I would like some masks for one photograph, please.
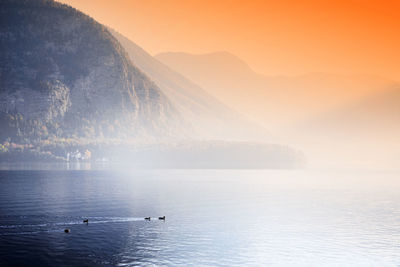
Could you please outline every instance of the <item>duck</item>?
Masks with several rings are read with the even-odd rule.
[[[69,230],[68,228],[63,231],[66,233],[70,233],[70,228]]]
[[[84,219],[86,220],[83,220],[83,224],[84,223],[88,224],[88,219]]]
[[[143,219],[150,221],[151,219],[151,217],[146,217]]]
[[[165,216],[161,216],[163,217],[158,217],[159,220],[164,220],[165,222]]]

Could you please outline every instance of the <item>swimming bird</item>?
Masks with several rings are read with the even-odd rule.
[[[63,231],[66,233],[70,233],[70,228],[69,230],[68,228]]]
[[[164,220],[165,222],[165,216],[157,218],[160,220]]]
[[[151,219],[151,217],[145,217],[144,219],[148,221],[152,220]]]
[[[83,224],[84,223],[88,224],[88,219],[84,219],[86,220],[83,220]]]

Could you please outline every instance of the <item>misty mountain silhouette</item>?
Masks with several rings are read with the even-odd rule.
[[[297,76],[269,76],[256,73],[243,61],[234,55],[226,52],[217,52],[203,55],[195,55],[184,53],[164,53],[154,56],[159,60],[187,77],[221,100],[227,105],[235,107],[243,113],[254,118],[261,124],[265,125],[280,137],[282,142],[301,149],[307,156],[311,165],[318,166],[394,166],[398,165],[400,146],[399,108],[400,98],[399,83],[393,80],[373,75],[347,75],[323,73],[313,73]]]
[[[319,129],[321,131],[331,131],[337,129],[342,129],[342,132],[361,134],[366,134],[371,133],[375,134],[379,132],[388,136],[393,136],[394,131],[400,132],[400,128],[399,124],[400,118],[400,84],[393,84],[391,88],[384,88],[385,90],[380,91],[370,94],[355,102],[343,107],[318,115],[302,125],[303,128]]]
[[[265,129],[250,121],[233,108],[228,107],[208,92],[179,73],[173,70],[152,56],[132,41],[122,35],[114,30],[110,29],[110,32],[115,36],[125,49],[133,63],[137,66],[149,77],[157,84],[182,115],[186,121],[193,122],[192,126],[197,134],[199,138],[220,139],[247,140],[270,140],[270,133]]]
[[[242,60],[229,52],[220,52],[198,55],[168,52],[159,54],[155,57],[173,69],[181,73],[230,106],[234,106],[243,113],[256,119],[260,123],[268,125],[269,129],[291,126],[314,117],[318,115],[350,104],[362,99],[365,95],[384,90],[389,90],[395,82],[389,79],[371,75],[344,75],[324,73],[313,73],[297,76],[268,76],[259,74],[254,71]]]

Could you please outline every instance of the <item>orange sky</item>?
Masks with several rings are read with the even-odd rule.
[[[204,53],[223,50],[233,53],[245,60],[255,70],[261,73],[271,75],[280,74],[295,75],[311,72],[358,73],[369,73],[389,77],[400,81],[400,1],[336,0],[266,0],[262,1],[232,0],[122,0],[116,1],[104,0],[61,0],[90,15],[100,22],[114,28],[137,43],[152,54],[169,51],[180,51],[192,53]]]

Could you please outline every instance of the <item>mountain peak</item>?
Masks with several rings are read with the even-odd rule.
[[[270,134],[263,128],[251,122],[246,118],[235,110],[225,105],[195,83],[187,76],[175,71],[160,60],[152,56],[133,42],[114,30],[110,30],[111,32],[125,48],[134,64],[135,64],[149,76],[162,90],[187,121],[195,122],[192,126],[197,134],[202,138],[211,139],[248,140],[259,140],[270,139]],[[247,65],[231,53],[222,51],[209,54],[205,56],[215,59],[215,62],[224,63],[226,58],[239,63],[246,69]],[[181,56],[186,56],[186,53],[172,53],[170,54]],[[203,55],[189,55],[202,58]],[[204,59],[208,62],[208,58]]]

